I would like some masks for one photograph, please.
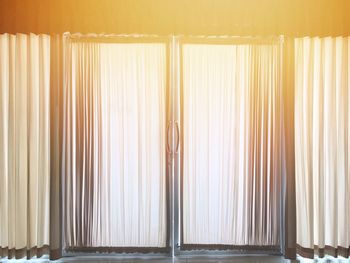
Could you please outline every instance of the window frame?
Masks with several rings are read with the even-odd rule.
[[[66,247],[64,240],[65,233],[64,216],[64,205],[63,198],[64,180],[61,179],[60,186],[60,219],[62,223],[60,233],[61,237],[60,243],[61,245],[62,257],[81,256],[85,256],[94,253],[101,253],[102,255],[115,256],[128,254],[132,254],[134,256],[143,256],[147,253],[158,256],[168,255],[170,253],[172,244],[170,244],[172,228],[171,203],[171,184],[172,168],[171,155],[167,149],[165,150],[166,174],[166,226],[167,230],[166,237],[166,247]],[[86,42],[124,44],[145,44],[149,43],[164,44],[166,52],[165,61],[166,68],[165,105],[166,127],[164,127],[166,132],[165,139],[166,149],[168,144],[168,130],[170,127],[172,112],[171,113],[170,94],[169,88],[170,86],[170,48],[171,44],[169,38],[155,35],[102,35],[90,34],[86,35],[65,33],[63,36],[64,47],[75,42]],[[63,112],[63,105],[61,104],[60,112]],[[63,66],[63,72],[65,71],[64,64]],[[62,83],[66,83],[64,79]],[[64,49],[63,54],[66,52]]]
[[[177,201],[174,208],[175,218],[174,230],[175,242],[174,255],[242,255],[256,254],[283,255],[285,248],[285,216],[284,218],[285,204],[284,200],[285,192],[285,173],[281,174],[280,196],[281,200],[280,211],[280,222],[279,226],[280,232],[280,244],[277,246],[253,246],[247,245],[243,246],[231,245],[199,245],[185,244],[183,240],[183,159],[184,157],[182,152],[184,141],[183,136],[180,136],[180,151],[175,157],[175,171],[174,180],[175,190],[174,197]],[[280,85],[283,89],[282,77],[283,51],[284,36],[258,37],[252,37],[248,36],[244,37],[234,36],[180,36],[175,38],[175,42],[173,45],[179,49],[178,62],[179,73],[172,73],[179,75],[179,83],[177,89],[179,89],[178,96],[175,100],[180,102],[176,104],[175,113],[176,111],[175,122],[181,123],[184,118],[183,101],[183,44],[196,44],[203,45],[207,44],[218,45],[259,44],[279,44],[281,57],[279,73],[280,73]],[[184,134],[183,125],[180,125],[180,135]]]

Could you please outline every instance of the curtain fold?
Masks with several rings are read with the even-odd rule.
[[[100,248],[104,249],[113,248],[163,248],[167,246],[166,181],[165,130],[165,99],[166,71],[165,44],[128,44],[102,43],[67,39],[65,49],[65,77],[63,101],[63,125],[62,172],[64,188],[63,199],[65,209],[64,220],[65,237],[64,244],[69,249]]]
[[[50,208],[50,130],[49,124],[50,110],[49,106],[50,98],[50,37],[46,35],[2,34],[0,40],[0,170],[0,256],[30,257],[35,254],[47,253],[49,244]]]
[[[50,259],[53,260],[60,258],[62,255],[62,222],[61,185],[61,169],[62,141],[62,104],[63,82],[63,37],[60,35],[52,35],[50,41]]]
[[[281,193],[281,176],[283,172],[282,160],[284,156],[282,145],[284,137],[282,127],[283,122],[281,71],[281,42],[269,44],[222,45],[183,44],[183,124],[184,128],[183,171],[183,245],[203,245],[262,246],[276,247],[280,245]]]
[[[340,255],[348,257],[350,248],[350,165],[349,153],[350,133],[349,108],[350,84],[349,80],[350,68],[350,38],[339,37],[313,38],[306,37],[295,39],[295,149],[297,233],[297,248],[300,255],[313,258],[315,253],[321,257],[327,254],[335,256]]]
[[[283,148],[286,158],[281,160],[285,168],[285,174],[282,174],[283,179],[282,182],[283,191],[284,194],[282,199],[284,203],[283,216],[284,214],[284,240],[281,241],[284,242],[284,254],[285,258],[292,259],[296,259],[296,208],[295,185],[295,154],[294,131],[294,91],[295,87],[294,82],[294,38],[285,38],[283,48],[283,107],[284,119],[283,117],[284,134],[285,138]]]
[[[61,256],[61,232],[63,227],[66,248],[163,248],[167,246],[166,159],[165,153],[166,131],[166,53],[164,44],[122,44],[67,40],[63,44],[61,35],[51,38],[46,35],[0,34],[0,256],[18,257],[40,255],[51,252],[52,260]],[[296,219],[296,235],[297,251],[300,255],[309,257],[329,255],[349,257],[350,245],[350,157],[349,153],[350,133],[349,81],[350,67],[350,39],[342,37],[329,38],[301,38],[294,41],[294,69],[285,61],[283,92],[281,86],[281,44],[219,45],[187,44],[183,46],[183,161],[183,225],[182,240],[185,245],[279,246],[283,241],[288,255],[294,256],[295,237],[293,233]],[[281,213],[285,215],[285,238],[280,234]],[[295,102],[290,95],[294,91],[290,74],[295,74]],[[61,223],[60,199],[65,209]],[[281,186],[286,187],[286,197],[281,195]],[[60,184],[64,185],[61,197]]]

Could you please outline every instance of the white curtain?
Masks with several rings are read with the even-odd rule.
[[[185,245],[244,245],[277,246],[280,241],[280,206],[281,200],[280,189],[282,168],[281,163],[282,154],[281,145],[283,137],[281,133],[281,78],[280,74],[281,44],[277,39],[276,43],[266,44],[224,45],[184,44],[183,49],[183,117],[184,142],[183,157],[183,240]]]
[[[167,230],[166,217],[166,181],[165,116],[166,59],[165,44],[123,44],[68,40],[65,48],[66,72],[64,92],[63,161],[62,169],[65,182],[64,204],[65,208],[65,243],[67,247],[165,247]]]
[[[341,254],[349,256],[350,238],[350,157],[349,153],[350,139],[350,109],[349,105],[350,97],[350,38],[339,37],[335,38],[306,38],[295,39],[295,146],[297,237],[298,250],[300,254],[313,257],[314,251],[321,256],[325,253],[334,255]]]
[[[21,250],[25,252],[36,247],[41,248],[49,244],[50,174],[49,116],[50,58],[50,37],[46,35],[2,34],[0,38],[0,178],[0,257],[2,248],[4,257],[9,250]]]

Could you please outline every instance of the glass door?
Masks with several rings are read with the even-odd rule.
[[[283,142],[281,100],[281,63],[282,49],[281,40],[277,39],[264,40],[243,38],[229,39],[182,39],[180,43],[181,105],[180,111],[181,135],[181,152],[179,156],[179,191],[180,201],[179,232],[178,237],[181,250],[205,249],[218,249],[246,251],[265,251],[279,253],[281,244],[282,208],[281,181],[283,153],[281,147]]]
[[[63,204],[64,208],[63,219],[63,248],[68,252],[94,251],[105,252],[169,252],[170,219],[169,194],[170,152],[168,142],[168,134],[170,119],[170,110],[168,89],[169,83],[168,70],[169,45],[167,40],[118,37],[95,38],[70,36],[66,44],[65,85],[64,96],[62,168],[63,172]]]

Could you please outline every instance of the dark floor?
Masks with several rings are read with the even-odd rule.
[[[168,257],[153,257],[149,256],[139,257],[129,257],[97,256],[83,256],[65,257],[57,261],[51,261],[51,262],[64,263],[86,263],[100,262],[111,263],[138,263],[142,262],[149,263],[216,263],[285,263],[289,262],[314,263],[312,262],[323,263],[333,262],[340,263],[350,263],[350,259],[340,258],[335,259],[330,257],[316,260],[298,258],[300,259],[292,261],[287,260],[280,256],[263,256],[259,255],[241,256],[215,256],[212,255],[208,256],[183,256],[174,258]],[[0,262],[9,262],[13,263],[20,262],[45,263],[50,262],[48,259],[40,258],[42,259],[35,259],[27,260],[23,259],[19,260],[12,260],[0,259]]]
[[[277,263],[292,262],[279,256],[211,256],[181,257],[177,258],[163,257],[147,257],[129,258],[127,257],[123,258],[119,258],[107,256],[77,256],[75,257],[66,257],[54,262],[62,262],[81,263],[86,262],[90,263],[94,262],[117,263],[140,263],[138,262],[155,263]],[[26,261],[26,262],[41,263],[51,262],[47,259],[34,259]],[[14,261],[16,260],[0,260],[0,262],[25,262],[24,260]]]
[[[105,262],[128,263],[140,262],[169,263],[227,263],[244,263],[242,262],[249,263],[275,263],[290,262],[278,256],[250,256],[244,257],[240,256],[232,257],[200,257],[193,257],[169,258],[141,258],[127,259],[129,258],[121,259],[110,259],[112,258],[107,259],[85,258],[77,259],[79,258],[69,259],[64,259],[63,262],[96,262],[96,260],[99,262]]]

